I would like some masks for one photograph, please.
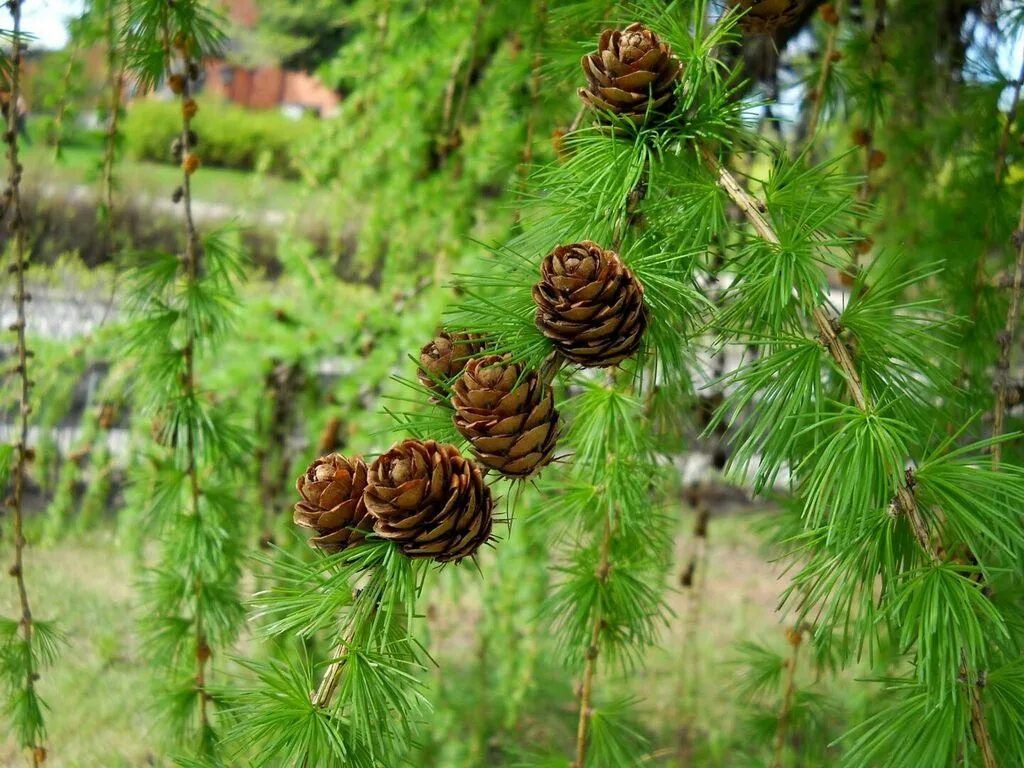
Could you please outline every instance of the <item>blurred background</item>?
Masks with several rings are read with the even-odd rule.
[[[488,243],[501,243],[520,226],[518,198],[532,166],[555,162],[578,110],[579,61],[606,19],[628,19],[628,9],[616,3],[466,2],[431,4],[336,0],[209,0],[223,12],[228,44],[199,72],[195,128],[203,166],[193,179],[193,207],[202,230],[223,228],[251,257],[238,331],[201,373],[205,386],[249,426],[257,446],[240,492],[251,515],[251,545],[305,546],[290,525],[294,478],[314,456],[334,450],[378,453],[397,436],[419,349],[438,329],[453,273],[478,269]],[[29,326],[38,358],[29,572],[43,614],[59,616],[71,640],[63,659],[43,681],[55,766],[161,766],[135,633],[135,572],[153,540],[136,522],[147,490],[127,484],[133,462],[143,461],[152,426],[132,412],[132,362],[122,354],[119,269],[134,250],[179,248],[178,164],[173,151],[180,109],[166,85],[145,94],[109,66],[104,17],[91,3],[25,1],[29,42],[24,70],[23,184],[32,260]],[[750,125],[792,152],[798,151],[817,119],[826,153],[864,180],[857,193],[880,208],[864,253],[901,253],[903,270],[945,261],[926,289],[953,313],[977,320],[962,344],[968,375],[984,376],[1005,314],[1009,242],[1023,181],[1015,103],[1024,57],[1021,3],[992,0],[890,0],[880,30],[875,2],[845,2],[840,26],[830,25],[812,0],[786,25],[723,50],[727,65],[746,75]],[[610,692],[627,703],[641,761],[651,765],[766,766],[794,652],[777,602],[788,581],[772,544],[795,516],[782,492],[753,500],[745,483],[723,480],[730,445],[726,430],[702,431],[722,396],[712,384],[732,363],[718,358],[695,366],[694,391],[678,408],[690,421],[688,441],[677,446],[664,509],[678,519],[663,640],[641,663],[611,672]],[[572,741],[575,675],[558,664],[538,613],[548,593],[550,554],[535,527],[519,526],[486,568],[444,570],[428,599],[424,642],[443,669],[429,683],[435,715],[417,753],[417,766],[514,766],[528,754]],[[797,667],[786,766],[839,765],[844,729],[878,707],[883,691],[851,681],[872,667],[828,675],[829,659],[808,657]],[[822,62],[831,55],[832,76],[814,109]],[[0,765],[21,765],[18,748],[0,743]],[[991,170],[1000,150],[1008,160],[1006,177],[994,183]],[[14,309],[7,291],[0,299],[0,323],[10,324]],[[837,272],[833,288],[839,301],[852,281]],[[523,515],[541,506],[536,494],[526,493]],[[248,574],[247,592],[260,587],[259,573]],[[1010,418],[1020,425],[1020,387]],[[710,3],[712,23],[725,3]]]

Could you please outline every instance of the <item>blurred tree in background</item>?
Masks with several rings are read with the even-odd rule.
[[[218,4],[212,0],[88,1],[65,49],[24,74],[35,100],[29,131],[63,136],[62,161],[40,146],[22,147],[18,181],[32,301],[24,305],[31,372],[31,458],[3,469],[25,473],[26,586],[69,641],[41,680],[49,765],[182,765],[525,766],[1014,766],[1024,763],[1021,568],[1024,354],[1020,329],[1024,204],[1020,97],[1024,80],[1024,4],[1018,0],[685,0],[651,7],[603,0],[409,3],[363,0]],[[421,349],[465,333],[471,353],[508,354],[531,385],[530,419],[541,419],[548,390],[560,416],[555,462],[526,484],[491,473],[495,542],[463,565],[434,569],[373,538],[363,549],[325,556],[308,547],[292,521],[295,478],[323,454],[375,457],[406,437],[479,447],[456,429],[451,408],[486,397],[458,388],[462,360],[418,378]],[[533,285],[553,248],[587,239],[618,252],[645,291],[644,343],[610,373],[565,364],[534,324]],[[587,60],[603,32],[643,20],[683,63],[667,112],[625,125],[584,107],[576,90],[604,86]],[[210,60],[310,71],[342,99],[336,115],[317,120],[251,113],[202,92]],[[66,551],[118,574],[96,602],[66,595]],[[191,527],[173,479],[195,475],[223,524]],[[161,415],[188,407],[185,434],[210,434],[203,461],[184,459]],[[16,444],[22,378],[6,338],[5,442]],[[201,741],[140,737],[161,721],[179,738],[208,701],[220,727]],[[8,623],[3,660],[14,702],[25,672],[16,618]],[[28,738],[12,732],[0,761],[38,760],[41,729],[33,715]],[[125,120],[88,119],[124,67]],[[186,339],[214,339],[187,388],[177,368]],[[147,646],[136,640],[134,577],[149,572]],[[222,628],[215,654],[189,628],[197,604]],[[195,273],[179,258],[193,218],[206,233]],[[164,18],[186,53],[169,68],[155,31]],[[646,84],[626,83],[607,99],[647,99]],[[19,264],[17,228],[3,230],[7,264]],[[182,83],[200,97],[182,132]],[[255,597],[242,627],[234,584]],[[112,701],[94,703],[96,675],[107,677]],[[204,567],[230,586],[202,592]],[[255,28],[236,23],[240,8],[259,11]],[[18,321],[9,297],[0,307],[5,327]],[[142,653],[172,647],[177,665]],[[117,217],[102,218],[109,189]]]

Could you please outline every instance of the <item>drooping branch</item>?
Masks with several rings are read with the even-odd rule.
[[[1011,297],[1005,325],[998,338],[1000,354],[996,370],[996,394],[994,412],[993,437],[997,439],[993,446],[993,465],[998,467],[1002,457],[1002,443],[999,439],[1004,434],[1004,425],[1009,393],[1011,386],[1009,375],[1011,352],[1019,328],[1022,305],[1022,287],[1024,287],[1024,203],[1022,203],[1018,225],[1013,240],[1016,246],[1017,256],[1011,289]]]
[[[1018,227],[1013,238],[1017,256],[1011,284],[1011,296],[1006,322],[998,338],[1000,354],[996,369],[996,394],[994,410],[993,437],[1000,438],[1003,434],[1009,387],[1009,372],[1011,351],[1020,321],[1022,285],[1024,281],[1024,202],[1022,204]],[[1010,107],[1000,140],[996,160],[995,178],[997,186],[1001,184],[1006,165],[1006,157],[1011,133],[1017,117],[1024,83],[1024,67],[1023,65],[1015,85]],[[999,466],[1002,455],[1002,444],[998,440],[993,446],[993,466]],[[979,266],[984,258],[983,253],[979,258]]]
[[[829,22],[830,26],[826,47],[822,60],[820,71],[816,86],[810,97],[814,103],[807,127],[808,141],[813,144],[816,139],[817,130],[825,99],[825,93],[837,55],[837,44],[839,28],[844,11],[845,0],[837,0],[834,7],[835,15],[834,23]]]
[[[172,39],[169,27],[169,10],[165,8],[163,18],[163,43],[166,54],[166,68],[173,90],[178,92],[181,106],[182,124],[179,140],[182,148],[182,165],[181,200],[183,206],[185,235],[184,266],[185,280],[193,285],[201,275],[199,236],[194,223],[191,192],[191,177],[198,166],[198,158],[192,154],[193,134],[191,125],[196,109],[195,101],[191,98],[190,75],[191,63],[188,57],[189,39]],[[194,596],[195,659],[196,665],[195,686],[198,699],[201,732],[206,732],[210,726],[209,703],[211,698],[207,688],[207,666],[212,652],[207,641],[201,595],[202,585],[198,578],[190,586]],[[201,495],[195,431],[189,427],[186,438],[186,469],[189,491],[189,513],[197,519],[202,515]],[[188,324],[181,352],[185,366],[181,380],[182,394],[188,401],[195,397],[197,389],[195,358],[197,341],[192,324]],[[174,75],[174,50],[180,52],[184,71]]]
[[[113,250],[116,230],[116,222],[114,204],[114,190],[115,186],[114,169],[116,163],[125,76],[125,60],[118,50],[118,32],[115,21],[115,0],[107,0],[105,26],[105,35],[108,48],[107,56],[108,122],[106,130],[101,181],[101,193],[110,246]]]
[[[772,768],[782,768],[783,764],[784,749],[791,720],[792,706],[796,691],[796,673],[804,629],[800,626],[786,630],[787,641],[790,647],[790,655],[786,662],[786,681],[779,712],[774,743],[774,756]]]
[[[585,650],[585,662],[579,700],[579,712],[576,737],[575,758],[572,768],[584,768],[587,754],[589,724],[592,714],[592,703],[593,685],[597,661],[599,656],[601,635],[607,625],[599,600],[593,614],[589,644]],[[609,508],[605,515],[598,565],[594,575],[601,586],[606,585],[611,569],[610,552],[614,529],[613,513]]]
[[[836,319],[832,317],[823,305],[819,304],[811,311],[811,318],[819,333],[819,337],[838,366],[845,380],[849,394],[859,409],[868,413],[872,407],[849,350],[838,336]],[[712,152],[705,147],[700,148],[705,163],[717,180],[719,185],[740,209],[761,238],[770,243],[780,244],[779,237],[765,216],[766,207],[747,192]],[[899,512],[905,515],[924,555],[932,562],[942,562],[944,558],[940,546],[934,541],[913,492],[913,476],[909,471],[906,476],[896,477],[897,494],[894,504]],[[984,710],[979,701],[978,706],[973,706],[978,691],[973,690],[969,693],[972,704],[972,732],[985,762],[985,768],[996,768],[994,749],[989,734]]]
[[[24,571],[24,497],[27,469],[33,453],[28,446],[31,408],[30,394],[33,384],[29,374],[29,360],[31,356],[26,340],[26,303],[31,299],[26,290],[25,273],[29,263],[21,197],[22,166],[19,159],[18,126],[18,104],[21,94],[22,44],[21,27],[21,0],[11,0],[8,4],[12,19],[10,88],[6,112],[6,133],[8,172],[7,206],[4,212],[9,216],[8,229],[13,241],[13,262],[8,269],[15,277],[15,303],[16,319],[11,329],[16,335],[17,372],[19,385],[17,435],[13,473],[13,492],[9,502],[11,508],[14,545],[14,562],[9,572],[16,582],[20,608],[20,629],[25,648],[23,656],[24,693],[30,699],[36,699],[38,672],[34,650],[34,621]],[[42,722],[32,722],[28,731],[28,743],[21,745],[31,750],[32,766],[39,767],[46,758]]]
[[[80,30],[75,29],[72,35],[72,43],[61,81],[61,93],[53,120],[54,153],[55,159],[60,160],[63,147],[63,131],[65,118],[71,97],[70,92],[71,84],[81,48],[82,38]]]

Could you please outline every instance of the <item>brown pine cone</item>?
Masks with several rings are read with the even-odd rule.
[[[483,346],[478,337],[470,334],[442,332],[420,350],[420,369],[418,377],[423,386],[443,397],[448,397],[442,382],[448,382],[462,372],[468,360],[483,350]]]
[[[367,513],[364,497],[368,474],[365,462],[360,458],[348,459],[336,452],[318,459],[297,479],[296,487],[302,499],[294,508],[294,521],[297,525],[315,530],[316,535],[310,539],[310,544],[326,552],[337,552],[363,542],[364,534],[372,528],[373,520]]]
[[[597,50],[583,57],[581,63],[588,80],[588,87],[579,89],[578,94],[586,105],[627,119],[637,126],[643,124],[651,113],[668,113],[674,105],[675,86],[682,72],[681,63],[655,33],[640,23],[632,23],[622,31],[609,29],[601,33]]]
[[[791,26],[798,20],[807,4],[806,0],[729,0],[728,7],[737,8],[744,13],[740,21],[740,25],[747,34],[771,34],[780,29]]]
[[[639,349],[648,322],[643,286],[615,252],[603,249],[591,240],[557,247],[546,257],[541,266],[541,280],[533,287],[533,297],[537,307],[535,323],[560,353],[573,363],[589,367],[607,367],[616,365]]]
[[[460,433],[470,441],[476,459],[485,466],[512,477],[526,477],[538,471],[552,460],[559,431],[559,415],[555,408],[552,388],[543,382],[535,370],[524,375],[522,365],[508,363],[500,356],[492,355],[471,360],[453,388],[454,422]]]
[[[492,497],[479,467],[472,461],[462,456],[454,445],[407,439],[379,457],[370,467],[365,495],[366,506],[375,519],[374,530],[382,538],[393,541],[409,558],[431,558],[441,563],[456,562],[473,555],[490,537],[492,526]]]

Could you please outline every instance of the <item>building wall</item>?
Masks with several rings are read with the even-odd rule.
[[[224,98],[252,109],[268,109],[286,105],[299,105],[326,117],[335,115],[340,104],[340,97],[316,78],[304,72],[287,71],[274,67],[244,68],[221,61],[211,61],[206,64],[206,78],[204,92]]]

